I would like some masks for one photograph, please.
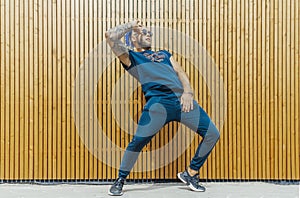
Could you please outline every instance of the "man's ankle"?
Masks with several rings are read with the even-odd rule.
[[[190,176],[192,176],[192,177],[198,173],[198,171],[194,170],[189,167],[188,166],[187,170]]]

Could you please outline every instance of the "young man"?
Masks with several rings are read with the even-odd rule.
[[[137,21],[133,21],[108,30],[105,34],[106,39],[112,50],[120,60],[124,68],[141,83],[143,92],[147,101],[139,120],[136,132],[132,140],[127,147],[122,160],[119,171],[119,176],[109,190],[108,195],[123,195],[122,189],[126,178],[129,174],[135,163],[141,150],[162,127],[169,122],[174,121],[181,122],[202,136],[202,140],[198,147],[189,167],[184,171],[177,174],[178,178],[187,185],[194,191],[205,191],[205,188],[199,184],[198,171],[205,161],[218,140],[220,135],[217,129],[206,113],[197,103],[193,98],[193,93],[187,76],[179,64],[167,50],[161,50],[156,52],[151,50],[151,46],[152,32]],[[120,39],[125,36],[127,47]],[[129,49],[128,45],[134,47],[136,51]]]

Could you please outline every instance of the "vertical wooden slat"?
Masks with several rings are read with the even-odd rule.
[[[278,152],[279,150],[278,157],[278,178],[282,179],[283,157],[282,149],[283,141],[283,103],[282,105],[283,99],[283,76],[283,68],[282,63],[283,65],[283,46],[282,42],[283,34],[283,8],[282,3],[284,2],[279,1],[278,9],[279,25],[278,41],[277,42],[279,43],[278,60],[279,65],[278,66],[278,78],[279,85],[278,83],[279,93],[278,109],[279,107],[278,118],[279,119],[278,126],[279,129],[278,134]]]
[[[270,11],[271,8],[270,1],[266,1],[265,4],[266,4],[265,8],[266,8],[265,14],[266,34],[266,47],[265,51],[266,55],[265,64],[265,73],[264,75],[266,79],[265,85],[266,83],[266,97],[265,101],[266,107],[266,114],[264,118],[266,124],[265,131],[266,135],[265,142],[266,146],[265,150],[265,154],[266,164],[264,168],[265,173],[264,177],[266,178],[270,178],[270,127],[270,116],[271,118],[270,111],[270,81],[271,77],[273,74],[270,70],[270,37],[271,39],[270,32],[270,18],[271,20]]]
[[[86,84],[85,79],[85,69],[83,73],[80,77],[81,86],[79,88],[79,94],[78,92],[79,98],[79,110],[80,114],[77,116],[80,116],[79,123],[80,124],[79,131],[80,137],[78,137],[76,142],[78,149],[78,153],[77,151],[78,157],[78,166],[76,167],[77,171],[78,169],[79,177],[77,178],[84,179],[85,168],[84,163],[85,158],[84,157],[84,146],[82,141],[81,143],[81,137],[85,138],[85,131],[86,131],[84,118],[85,118],[85,89],[84,85]],[[84,10],[84,6],[85,2],[81,1],[83,2],[79,2],[79,9],[78,7],[79,13],[79,32],[78,30],[79,38],[79,63],[78,61],[77,65],[80,70],[80,66],[83,66],[84,60],[84,52],[85,48],[84,43],[85,39],[84,35],[85,29],[85,24],[84,26],[85,21]]]
[[[33,172],[34,160],[33,155],[34,155],[33,151],[34,147],[33,143],[34,129],[34,116],[33,111],[34,107],[33,98],[34,100],[33,82],[34,80],[33,75],[34,71],[33,67],[34,61],[33,54],[34,52],[33,34],[33,3],[34,2],[30,1],[28,7],[28,50],[29,48],[28,57],[28,85],[27,89],[28,99],[28,118],[27,123],[28,121],[28,147],[29,163],[28,170],[29,178],[33,178],[34,177]]]
[[[100,129],[98,129],[97,133],[99,136],[97,139],[97,149],[98,153],[97,157],[98,161],[97,166],[98,167],[97,169],[98,175],[97,173],[97,178],[104,178],[102,177],[103,171],[102,173],[103,165],[103,160],[102,162],[103,156],[102,136],[102,134],[100,134]],[[103,12],[101,11],[102,7],[102,2],[98,2],[98,4],[97,9],[98,9],[97,13],[98,13],[97,17],[99,21],[97,28],[97,30],[99,33],[97,41],[99,44],[102,39],[103,39],[104,35],[103,36],[104,31],[102,31],[102,26],[103,22],[99,22],[104,18],[102,16]],[[101,88],[99,85],[102,81],[100,77],[99,78],[98,86],[97,93],[98,91],[97,104],[97,109],[99,121],[97,124],[100,123],[98,124],[102,125],[102,114],[98,113],[101,112],[102,112],[102,93]],[[98,53],[97,61],[99,65],[100,64],[102,63],[102,53],[101,53],[103,49],[99,48],[97,53]],[[103,67],[98,67],[97,75],[100,75],[102,72]],[[102,126],[100,126],[101,128],[102,130]]]
[[[19,159],[20,153],[20,143],[19,145],[20,139],[20,122],[19,124],[20,116],[20,91],[19,93],[20,87],[20,58],[20,45],[19,47],[20,41],[20,32],[19,34],[20,26],[20,6],[19,1],[15,1],[15,11],[14,15],[15,19],[15,47],[14,45],[15,51],[15,64],[14,62],[15,68],[15,97],[14,101],[15,105],[15,117],[14,121],[15,129],[15,138],[14,159],[14,178],[12,179],[16,179],[20,178],[19,171],[20,173],[20,163]]]
[[[29,35],[28,23],[29,19],[28,10],[28,6],[29,5],[24,2],[24,53],[23,55],[25,60],[24,61],[24,107],[24,135],[24,176],[25,178],[29,178],[29,150],[28,151],[29,145],[29,139],[28,141],[29,133],[29,105],[28,107],[29,99],[29,81],[28,77],[29,63],[28,59],[29,55],[29,46],[28,42],[29,38],[28,33]]]
[[[254,33],[253,35],[254,29],[254,0],[251,0],[249,4],[249,11],[250,9],[249,18],[249,44],[250,42],[249,49],[249,66],[250,64],[249,73],[249,99],[250,109],[249,107],[250,113],[250,117],[249,121],[250,133],[249,137],[250,147],[250,151],[253,151],[249,153],[250,157],[250,167],[251,173],[249,178],[254,179],[254,172],[255,174],[254,165],[255,162],[254,155],[254,110],[253,106],[254,102],[253,85],[253,73],[254,57]]]
[[[278,103],[279,99],[279,43],[280,45],[279,38],[279,2],[277,1],[275,1],[275,41],[274,39],[275,45],[275,56],[276,58],[274,62],[275,62],[275,109],[276,107],[275,114],[275,125],[276,125],[275,129],[275,133],[274,137],[275,141],[275,147],[274,158],[275,166],[274,170],[275,174],[274,177],[277,178],[278,178],[279,172],[279,159],[278,161],[279,155],[279,106],[278,108],[279,102]]]
[[[227,91],[228,89],[228,77],[229,79],[228,72],[228,28],[228,0],[224,0],[224,38],[224,68],[225,66],[224,73],[224,86],[225,84]],[[228,134],[229,128],[229,122],[226,122],[224,128],[224,139],[225,149],[224,153],[225,157],[224,164],[226,165],[225,172],[225,178],[229,178],[229,172],[230,154],[231,154],[229,150],[229,141],[228,143],[229,137],[228,139],[229,133]],[[226,115],[229,116],[228,114],[229,110],[228,101],[227,104],[227,110]],[[228,91],[227,94],[228,96]]]
[[[80,79],[79,79],[81,86],[77,88],[76,93],[77,91],[77,99],[78,107],[77,105],[78,111],[78,115],[77,113],[79,124],[78,122],[79,127],[76,130],[76,178],[84,179],[84,149],[82,145],[81,138],[79,137],[83,136],[85,131],[84,126],[84,74],[86,73],[81,73]],[[84,28],[83,3],[85,2],[78,2],[77,8],[75,8],[76,11],[78,19],[76,33],[78,41],[76,48],[78,48],[76,55],[77,60],[76,65],[76,72],[77,74],[80,70],[80,65],[81,67],[83,63],[84,40]]]
[[[296,69],[295,75],[296,74],[295,78],[296,80],[296,87],[295,91],[296,95],[295,99],[296,103],[295,109],[296,113],[295,121],[296,123],[296,127],[295,132],[296,130],[295,139],[295,146],[296,144],[295,151],[296,151],[295,155],[296,161],[295,165],[296,169],[295,177],[299,179],[300,177],[300,157],[299,159],[300,153],[300,133],[299,135],[300,127],[300,81],[296,79],[300,79],[300,66],[299,68],[300,60],[300,47],[299,45],[295,45],[296,49],[296,57],[295,61]],[[300,16],[296,14],[295,27],[294,25],[295,31],[295,43],[300,43]],[[299,13],[300,11],[300,3],[298,0],[295,7],[296,8],[295,13]]]
[[[262,2],[260,1],[256,1],[256,24],[257,30],[256,34],[257,38],[256,42],[256,50],[255,54],[256,58],[256,69],[255,67],[256,81],[255,91],[257,97],[255,97],[256,101],[256,111],[257,113],[255,117],[257,120],[256,131],[257,163],[257,175],[258,177],[262,177],[262,152],[263,148],[262,141],[262,110],[262,70],[261,72],[262,64],[262,34],[261,36],[262,28]]]
[[[10,57],[9,55],[10,63],[9,65],[10,69],[10,80],[9,78],[10,89],[9,94],[10,96],[8,117],[10,126],[10,130],[6,132],[8,132],[10,137],[9,140],[9,165],[10,163],[9,172],[9,177],[10,179],[14,179],[14,164],[15,166],[14,158],[15,128],[14,117],[15,119],[15,59],[14,61],[15,53],[15,21],[14,12],[15,14],[14,2],[9,2],[10,8],[9,18],[10,32],[9,37],[10,47],[9,45]]]
[[[102,84],[102,109],[103,115],[105,115],[107,111],[105,102],[106,100],[106,94],[107,90],[106,83],[107,82],[105,72],[103,73]],[[103,162],[106,162],[107,160],[108,149],[105,138],[103,141]],[[106,133],[107,129],[106,122],[106,116],[103,116],[102,121],[102,125],[103,133]],[[107,12],[109,12],[107,9],[107,3],[105,0],[103,3],[103,16],[104,20],[106,15],[107,17]],[[107,167],[105,164],[103,167],[103,177],[105,178],[109,178],[108,173]],[[107,21],[106,20],[103,24],[103,32],[107,31],[110,27],[111,26],[107,25]],[[107,47],[103,50],[103,54],[105,55],[108,53],[107,52]],[[105,56],[105,60],[106,59],[108,58]]]
[[[270,80],[270,133],[270,178],[274,179],[275,177],[275,131],[276,127],[273,125],[276,123],[275,120],[276,115],[274,114],[276,113],[275,108],[275,82],[276,84],[275,77],[276,73],[275,66],[275,19],[275,2],[276,1],[272,0],[270,2],[270,10],[271,14],[270,19],[270,73],[271,71]]]
[[[72,58],[71,49],[72,44],[71,43],[71,28],[73,21],[72,23],[71,8],[71,2],[66,0],[65,5],[65,10],[66,14],[65,15],[66,33],[65,37],[66,47],[65,52],[66,54],[65,61],[66,72],[65,76],[66,82],[66,89],[65,87],[66,94],[65,98],[66,96],[65,128],[66,132],[65,139],[66,143],[65,158],[66,162],[65,163],[66,179],[71,179],[72,177],[72,167],[73,161],[71,161],[72,150],[71,149],[72,136],[71,133],[71,126],[73,125],[72,118],[72,111],[71,106],[72,102],[71,95],[71,91],[73,88],[71,82],[71,67],[72,61],[71,63]]]
[[[243,97],[241,94],[242,84],[241,86],[242,76],[242,67],[244,67],[241,62],[242,60],[242,55],[241,42],[242,44],[241,37],[241,22],[242,24],[241,17],[241,2],[237,0],[236,10],[236,14],[235,18],[237,18],[236,25],[236,65],[236,96],[236,118],[236,125],[237,127],[236,132],[237,130],[236,139],[237,160],[236,164],[237,168],[237,179],[240,179],[242,174],[242,169],[241,165],[242,161],[242,157],[241,153],[242,147],[242,140],[241,138],[243,133],[241,125],[242,119],[241,121],[242,115],[242,111],[241,98]]]
[[[259,62],[258,57],[259,46],[262,44],[258,42],[259,37],[258,30],[259,16],[258,18],[259,13],[258,12],[259,6],[257,0],[254,1],[253,10],[254,8],[253,19],[254,26],[253,33],[253,41],[254,39],[253,48],[253,70],[252,68],[253,75],[252,79],[253,83],[253,105],[254,103],[253,110],[253,126],[254,124],[253,130],[254,128],[253,134],[254,136],[253,141],[253,145],[254,153],[253,151],[254,159],[254,178],[258,177],[259,165],[259,161],[258,157],[261,145],[258,142],[261,137],[257,137],[259,136],[259,130],[258,126],[259,120],[259,115],[258,110],[259,112],[259,107],[258,100],[259,94],[257,90],[258,84],[258,66]]]
[[[286,12],[285,18],[286,28],[286,40],[285,38],[286,44],[286,73],[286,102],[286,129],[285,129],[287,137],[286,138],[286,174],[285,179],[291,179],[291,169],[292,171],[291,164],[292,161],[291,156],[291,135],[292,131],[291,124],[291,96],[292,98],[291,89],[292,88],[291,81],[292,77],[290,59],[291,61],[291,25],[290,27],[291,19],[291,13],[290,0],[289,0],[285,2],[286,4],[286,8],[284,8],[290,11]]]
[[[87,95],[87,100],[85,100],[86,105],[85,114],[86,115],[85,120],[87,131],[85,131],[85,135],[87,142],[88,140],[88,144],[87,146],[84,142],[85,148],[85,164],[86,168],[85,178],[87,179],[92,178],[93,170],[92,155],[93,151],[89,152],[89,151],[93,146],[92,142],[93,126],[89,124],[92,123],[90,119],[91,119],[89,109],[93,109],[92,106],[93,101],[89,101],[89,95],[91,94],[92,90],[91,91],[93,78],[92,73],[94,72],[92,71],[93,67],[89,67],[89,68],[86,75],[87,76],[86,83],[85,91]],[[91,8],[92,1],[88,0],[85,4],[85,52],[84,61],[88,61],[89,66],[93,65],[93,61],[92,57],[88,57],[88,56],[90,49],[93,49],[91,45],[92,45],[92,41],[93,37],[92,33],[91,16],[92,13]]]
[[[56,124],[56,146],[55,144],[56,150],[56,163],[55,161],[57,171],[56,179],[61,179],[62,170],[61,169],[61,160],[62,144],[61,140],[62,130],[61,126],[62,120],[62,100],[61,102],[62,94],[62,42],[62,28],[61,24],[62,22],[61,13],[62,15],[61,6],[61,1],[57,1],[56,4],[56,29],[54,33],[56,36],[56,60],[55,60],[57,65],[56,67],[56,71],[54,74],[56,77],[56,83],[55,87],[56,97],[54,100],[56,101],[56,107],[54,107],[56,110],[55,119],[57,123]]]
[[[76,2],[71,2],[71,6],[70,4],[71,10],[71,28],[70,32],[71,58],[71,73],[73,77],[71,78],[72,88],[74,87],[75,83],[74,81],[77,69],[78,58],[78,54],[77,53],[79,49],[78,46],[79,39],[78,41],[78,24],[77,26],[78,21],[78,14],[76,10],[77,9],[78,11],[78,1],[74,1]],[[73,117],[72,121],[71,130],[71,163],[71,178],[73,179],[77,178],[77,170],[79,169],[76,169],[77,165],[77,150],[76,143],[77,135],[74,121],[75,117],[71,116]],[[75,116],[78,116],[78,89],[76,88],[77,89],[72,89],[70,94],[72,102],[72,107],[75,107],[75,109],[72,109],[75,114]],[[71,97],[75,94],[75,99]],[[72,41],[76,41],[77,42],[72,42]]]
[[[38,147],[38,179],[43,179],[43,145],[43,140],[44,128],[43,121],[44,109],[43,104],[44,106],[43,99],[43,79],[44,81],[43,74],[44,70],[42,66],[43,64],[44,59],[43,48],[43,36],[44,32],[43,27],[43,2],[40,0],[36,1],[36,8],[38,13],[37,17],[38,23],[38,75],[38,121],[37,119],[38,125],[38,137],[37,141]]]
[[[224,1],[222,0],[218,0],[216,4],[219,4],[219,10],[220,10],[218,14],[217,22],[219,26],[219,32],[217,36],[218,36],[219,40],[219,59],[220,75],[221,73],[223,79],[225,79],[224,62],[224,22],[225,18],[224,13]],[[220,150],[220,162],[219,166],[220,170],[220,174],[219,178],[224,179],[225,179],[225,158],[226,158],[224,150],[225,150],[225,143],[224,145],[225,139],[225,135],[224,130],[225,132],[225,126],[222,126],[222,128],[218,128],[220,133],[220,141],[219,146]],[[223,114],[224,110],[223,104],[220,108],[220,114]],[[223,98],[224,96],[220,88],[220,98]],[[197,21],[196,23],[196,27],[198,25]],[[196,81],[198,81],[197,78]],[[220,104],[221,106],[221,101]],[[221,121],[220,119],[219,122]]]
[[[87,2],[83,2],[82,7],[83,5],[82,12],[83,13],[82,20],[82,55],[80,59],[80,68],[84,68],[84,74],[83,79],[82,81],[84,86],[81,87],[82,91],[83,91],[81,99],[81,103],[80,103],[82,111],[82,119],[81,119],[84,131],[82,131],[82,136],[80,136],[80,141],[82,159],[83,178],[81,179],[87,179],[89,176],[89,165],[90,167],[89,158],[89,154],[88,152],[89,144],[88,140],[90,131],[89,118],[88,113],[89,103],[88,98],[90,90],[88,89],[90,88],[89,83],[90,78],[89,74],[90,70],[88,66],[90,65],[90,59],[87,58],[89,43],[89,26],[88,15],[89,1],[85,1]]]
[[[245,81],[244,80],[245,86],[245,104],[244,102],[245,108],[245,118],[244,116],[245,122],[244,126],[245,134],[245,140],[244,144],[245,148],[245,162],[244,166],[245,170],[245,179],[250,179],[250,133],[249,135],[250,131],[249,119],[250,121],[249,98],[250,94],[249,93],[249,66],[250,62],[249,57],[250,57],[249,52],[250,52],[249,48],[250,44],[250,29],[249,27],[250,23],[250,19],[249,15],[250,11],[249,10],[250,6],[249,2],[244,2],[243,8],[243,13],[245,13],[245,44],[244,49],[245,47],[244,65],[245,69],[243,70],[245,71],[244,75]]]
[[[0,170],[0,176],[2,180],[5,176],[5,172],[4,170],[5,164],[5,153],[4,149],[5,145],[4,132],[5,130],[3,126],[4,126],[5,118],[4,112],[5,106],[5,94],[4,96],[5,90],[4,91],[5,85],[5,59],[6,61],[5,54],[5,26],[5,17],[3,16],[6,16],[5,11],[5,2],[6,1],[2,0],[0,2],[0,12],[1,16],[0,23],[0,42],[1,40],[0,47],[0,52],[1,50],[0,57],[0,73],[0,99],[1,97],[0,104],[0,126],[1,124],[0,131],[0,155],[1,153],[0,160],[0,164],[2,168]]]
[[[67,158],[66,166],[67,170],[67,179],[71,179],[74,178],[74,146],[72,146],[74,142],[74,121],[73,123],[74,115],[73,117],[74,113],[75,110],[73,109],[74,105],[73,94],[74,89],[73,84],[73,79],[72,75],[75,67],[73,65],[75,61],[74,60],[74,42],[71,41],[71,37],[72,39],[74,35],[74,4],[68,1],[67,0],[66,5],[67,10],[66,13],[67,21],[65,22],[69,25],[67,25],[66,35],[67,49],[66,53],[67,65],[66,63],[67,71],[67,116],[66,120],[67,124],[67,154],[66,152]]]
[[[57,18],[58,13],[57,9],[57,4],[56,0],[51,2],[52,10],[52,53],[51,51],[52,57],[52,73],[51,77],[52,83],[52,103],[51,107],[52,113],[51,115],[52,119],[52,131],[51,129],[52,135],[52,153],[51,157],[52,159],[52,163],[53,179],[57,179],[58,177],[57,157],[58,157],[57,137],[58,137],[57,131],[58,119],[57,121],[58,105],[57,99],[58,97],[57,86],[58,74],[57,76],[58,66],[58,42],[57,27],[58,29],[57,20],[58,16]]]
[[[43,50],[42,48],[43,54],[43,83],[42,87],[43,95],[43,104],[42,109],[43,107],[43,113],[42,118],[43,116],[43,123],[42,121],[43,127],[43,178],[48,178],[48,154],[47,156],[48,150],[48,116],[48,108],[47,104],[48,98],[47,99],[48,91],[47,93],[48,87],[48,37],[48,23],[47,19],[48,15],[48,2],[43,2],[42,6],[43,8],[43,16],[42,20],[43,26]],[[21,84],[22,86],[22,81]]]
[[[86,64],[90,65],[90,59],[87,57],[89,49],[89,15],[88,8],[89,10],[89,5],[90,1],[87,1],[83,3],[84,8],[82,9],[84,10],[83,21],[84,27],[83,25],[84,33],[83,41],[84,43],[82,47],[83,47],[83,55],[81,58],[81,62],[80,67],[85,66],[84,87],[84,100],[81,104],[84,109],[83,112],[84,132],[84,141],[80,141],[84,152],[84,178],[82,179],[88,179],[89,177],[89,171],[90,165],[89,160],[90,156],[88,151],[89,145],[89,141],[87,146],[85,142],[89,139],[89,135],[90,131],[88,106],[90,101],[88,101],[88,97],[90,90],[89,91],[90,70],[87,66]]]
[[[230,98],[230,102],[228,108],[229,113],[228,114],[229,130],[230,128],[229,139],[229,171],[230,169],[229,176],[231,178],[235,178],[233,174],[235,171],[234,167],[234,162],[233,133],[235,133],[233,127],[234,127],[232,121],[233,123],[233,103],[233,81],[232,77],[233,73],[232,71],[233,59],[232,55],[233,53],[233,42],[232,44],[233,36],[233,2],[228,2],[228,38],[227,36],[228,42],[228,49],[227,47],[228,55],[228,97]]]
[[[109,68],[108,68],[106,73],[107,77],[106,84],[107,88],[106,93],[106,99],[107,117],[107,123],[106,121],[108,137],[111,141],[112,137],[112,133],[111,116],[111,105],[110,100],[112,85],[111,87],[112,69],[111,64]],[[113,22],[115,14],[115,13],[112,12],[113,6],[111,1],[108,5],[107,9],[108,13],[107,17],[111,20],[109,20],[110,27],[113,27]],[[108,154],[107,159],[109,163],[112,163],[112,155],[113,151],[112,150],[112,145],[110,141],[107,145],[108,151],[109,151]],[[109,168],[108,173],[108,178],[112,178],[113,176],[112,167],[107,167]],[[113,1],[115,0],[111,0]]]
[[[5,170],[7,180],[13,176],[13,169],[12,156],[13,158],[12,152],[13,150],[11,146],[13,146],[14,130],[13,132],[14,127],[12,123],[12,117],[10,117],[10,111],[13,110],[11,104],[12,104],[11,100],[13,100],[11,92],[13,91],[12,83],[13,79],[13,74],[14,70],[13,65],[14,60],[12,60],[13,52],[14,48],[12,39],[13,35],[13,30],[11,26],[13,22],[13,18],[12,13],[13,13],[12,2],[6,2],[6,9],[7,13],[6,18],[6,28],[8,28],[8,30],[6,30],[6,43],[7,41],[6,50],[6,67],[5,65],[6,71],[6,76],[5,80],[6,88],[5,99],[6,103],[5,114],[6,119],[5,120],[5,143],[6,165]]]
[[[291,49],[290,60],[290,64],[291,72],[290,70],[291,80],[290,78],[291,88],[290,108],[291,112],[290,117],[291,122],[290,143],[291,145],[290,150],[290,154],[291,162],[290,167],[291,173],[290,178],[295,180],[296,176],[296,160],[297,156],[293,155],[293,151],[296,151],[295,142],[293,138],[294,137],[296,137],[296,133],[298,133],[294,130],[296,129],[295,116],[296,118],[295,109],[296,105],[295,90],[295,76],[296,68],[294,67],[295,63],[295,61],[293,57],[296,57],[295,41],[296,41],[295,36],[295,25],[296,27],[295,20],[296,22],[295,15],[295,7],[297,7],[297,4],[293,6],[293,1],[290,1],[289,7],[291,8],[290,17],[290,29],[291,33],[290,38]]]
[[[38,57],[39,51],[38,40],[39,36],[38,21],[38,13],[37,0],[33,1],[32,10],[33,23],[32,24],[33,31],[32,39],[33,45],[32,76],[32,80],[33,84],[32,88],[33,92],[32,97],[33,102],[32,100],[33,106],[32,104],[33,115],[32,119],[33,119],[32,125],[33,125],[32,145],[33,149],[33,178],[38,178],[39,168],[38,148],[39,134],[39,121],[38,123],[39,115],[39,63],[39,55]]]
[[[266,164],[266,160],[262,160],[262,159],[266,159],[266,155],[265,151],[266,147],[266,140],[265,136],[267,135],[266,125],[266,121],[264,121],[266,116],[266,101],[265,103],[267,89],[265,67],[266,69],[266,61],[265,63],[267,53],[266,52],[266,41],[267,43],[266,32],[267,25],[266,22],[266,14],[265,9],[266,5],[266,1],[262,1],[261,10],[261,21],[262,31],[261,29],[262,38],[261,55],[260,53],[261,59],[261,87],[258,88],[261,90],[261,121],[262,119],[261,126],[261,143],[262,147],[261,154],[261,159],[262,163],[261,166],[262,174],[262,178],[265,178],[266,173],[265,170]],[[265,134],[265,135],[262,134],[266,133]]]
[[[98,32],[97,26],[98,22],[98,16],[97,18],[98,10],[98,1],[94,0],[93,3],[92,7],[91,5],[92,12],[91,19],[90,19],[93,23],[92,22],[93,30],[93,41],[92,46],[93,44],[93,49],[96,48],[97,48],[97,44],[98,40],[97,37],[99,37]],[[98,122],[92,117],[91,116],[93,115],[91,111],[90,113],[90,116],[93,120],[94,125],[92,126],[93,128],[93,137],[91,137],[93,142],[93,151],[94,155],[97,154],[98,154],[98,150],[99,146],[97,143],[97,138],[98,134],[97,127]],[[97,54],[94,54],[93,61],[93,73],[94,75],[92,79],[94,80],[92,81],[96,80],[98,72],[98,69]],[[97,179],[98,178],[97,175],[98,174],[97,169],[97,165],[98,159],[97,157],[98,155],[94,156],[93,157],[93,162],[92,160],[93,166],[93,173],[92,177],[93,179]],[[92,108],[93,110],[97,108],[96,107],[97,102],[94,97],[94,99],[92,103]],[[92,86],[93,89],[91,90],[94,96],[95,90],[95,85]]]
[[[79,70],[80,62],[80,60],[82,52],[81,52],[83,48],[81,38],[80,40],[80,35],[82,35],[82,27],[81,23],[82,19],[82,2],[76,1],[75,0],[74,13],[74,21],[75,19],[74,27],[74,31],[75,43],[73,47],[72,48],[74,52],[74,75],[76,75]],[[77,127],[75,128],[74,126],[73,132],[74,136],[73,134],[74,162],[74,178],[82,178],[82,174],[83,168],[80,164],[80,153],[81,155],[80,149],[78,131]],[[82,125],[81,118],[81,111],[80,106],[81,101],[80,100],[82,92],[81,87],[76,89],[76,102],[76,113],[76,117],[78,117],[79,123],[76,124],[80,126]],[[82,76],[78,76],[79,80],[83,80]]]
[[[119,18],[119,11],[117,7],[117,2],[114,0],[112,2],[112,17],[111,15],[112,20],[111,24],[112,26],[116,26],[117,25],[116,18]],[[115,125],[112,121],[112,116],[110,113],[110,119],[109,123],[113,123],[111,125],[111,139],[113,143],[115,143],[117,138],[115,132]],[[111,76],[109,84],[111,84],[115,83],[115,77],[116,73],[115,72],[116,64],[117,60],[114,65],[113,63],[110,68],[111,73],[108,75]],[[111,163],[114,167],[116,164],[115,156],[116,157],[115,149],[112,149],[111,154],[112,156]],[[114,104],[110,103],[115,101],[111,101],[111,90],[110,88],[109,95],[109,101],[110,105],[108,108],[110,111],[108,112],[111,112],[112,106]],[[112,166],[111,172],[112,170],[112,178],[117,178],[116,173],[116,168],[115,170]],[[112,86],[111,87],[112,89]],[[113,145],[112,146],[113,148]]]
[[[282,179],[286,178],[288,173],[287,169],[288,149],[287,140],[288,142],[288,132],[289,134],[288,127],[288,114],[287,116],[288,110],[288,100],[287,96],[288,92],[288,76],[287,78],[288,70],[287,66],[288,56],[289,51],[288,53],[287,39],[288,35],[287,28],[288,25],[287,16],[288,11],[286,10],[287,8],[287,2],[283,2],[283,19],[282,17],[283,25],[283,75],[283,79],[282,84],[283,82],[283,132],[282,130],[283,137],[282,152],[283,156],[282,161],[283,167],[282,175]]]
[[[282,97],[282,145],[282,158],[279,160],[282,160],[282,172],[281,177],[283,180],[286,176],[287,172],[286,168],[287,158],[287,152],[286,154],[287,148],[287,132],[288,134],[287,127],[287,95],[286,97],[287,91],[287,75],[286,77],[287,71],[287,62],[286,64],[287,58],[287,47],[285,42],[287,38],[287,23],[286,19],[287,13],[286,6],[286,2],[282,2],[282,28],[283,26],[282,33],[282,42],[283,40],[282,47]]]
[[[47,10],[48,8],[47,22],[48,24],[47,29],[49,33],[47,36],[47,42],[48,40],[47,47],[48,45],[47,51],[47,55],[49,58],[47,62],[48,63],[47,68],[47,91],[47,117],[46,115],[47,121],[47,147],[46,152],[48,153],[47,157],[49,158],[47,160],[48,164],[47,169],[48,174],[48,178],[54,178],[53,167],[53,137],[52,138],[53,130],[53,122],[52,118],[53,108],[52,101],[53,93],[52,95],[53,85],[52,81],[53,77],[53,70],[52,72],[53,64],[52,66],[53,60],[53,56],[52,52],[53,46],[52,40],[53,42],[53,32],[52,17],[53,15],[52,10],[52,6],[51,1],[48,1]]]
[[[216,64],[218,69],[219,69],[221,77],[223,74],[222,68],[219,66],[221,65],[220,54],[221,50],[220,49],[220,12],[221,8],[219,0],[216,0],[215,3],[216,8],[215,13],[214,28],[216,29],[215,38],[215,43],[216,49],[215,47]],[[220,107],[220,101],[217,99],[221,97],[221,91],[220,87],[218,83],[220,83],[219,77],[216,72],[214,72],[215,90],[215,96],[214,101],[215,99],[215,105],[214,110],[215,108],[216,122],[217,126],[220,126],[221,112],[222,114],[222,107]],[[216,162],[216,169],[215,173],[214,178],[221,178],[221,158],[222,160],[221,151],[220,142],[219,140],[218,146],[214,151],[216,154],[215,160]],[[220,133],[221,133],[221,129],[219,128],[218,128]],[[192,80],[195,81],[195,79]]]
[[[67,26],[66,21],[67,20],[66,15],[67,11],[65,5],[66,7],[66,2],[62,0],[61,5],[61,56],[61,88],[60,104],[61,108],[61,125],[60,129],[61,133],[60,138],[61,156],[60,154],[61,163],[60,161],[61,171],[60,178],[63,179],[63,178],[67,178],[66,167],[66,143],[69,138],[66,134],[66,130],[67,130],[66,126],[67,106],[66,108],[67,102],[67,92],[66,94],[67,86],[67,82],[68,76],[66,75],[67,71],[67,64],[66,66],[67,57],[66,44],[67,46],[68,42],[66,39],[66,30]]]
[[[242,124],[247,122],[245,119],[245,115],[246,105],[245,101],[247,96],[245,92],[246,92],[245,87],[246,82],[245,69],[246,65],[245,46],[246,42],[245,37],[245,14],[246,10],[244,8],[244,1],[242,1],[240,5],[241,19],[241,28],[240,33],[241,41],[240,45],[241,51],[241,60],[240,58],[241,64],[240,78],[241,80],[241,92],[240,90],[241,98],[241,114],[240,129],[241,137],[239,141],[241,141],[241,157],[240,168],[241,173],[240,174],[240,178],[245,178],[246,176],[247,169],[246,168],[246,158],[247,154],[245,149],[245,137],[246,131],[245,124]],[[248,140],[247,138],[246,141]]]
[[[233,0],[232,5],[232,56],[232,60],[231,64],[232,70],[232,84],[233,82],[232,89],[232,114],[232,119],[233,127],[232,131],[233,157],[233,177],[238,180],[238,174],[239,170],[238,165],[238,149],[237,145],[239,129],[238,123],[237,118],[238,120],[237,109],[237,102],[238,104],[237,97],[237,74],[238,76],[237,69],[238,65],[237,64],[237,16],[237,2]]]
[[[6,44],[4,54],[5,52],[5,67],[4,65],[5,71],[5,78],[4,82],[5,84],[4,101],[5,99],[4,116],[7,118],[4,121],[3,125],[4,131],[4,142],[5,148],[4,146],[5,152],[4,152],[5,157],[4,168],[5,169],[4,176],[5,179],[9,179],[10,170],[9,169],[9,143],[10,143],[9,139],[10,135],[9,130],[10,125],[9,124],[10,119],[9,116],[9,105],[10,97],[9,99],[10,87],[10,82],[9,84],[10,76],[10,58],[9,54],[10,44],[10,39],[9,41],[10,33],[9,22],[10,10],[9,6],[10,2],[6,0],[5,5],[5,33],[5,38]]]
[[[98,159],[98,164],[97,162],[98,170],[97,168],[98,173],[97,177],[100,178],[102,178],[103,173],[102,168],[103,170],[103,151],[102,136],[103,135],[99,134],[97,140],[98,144],[97,142],[98,155],[97,153]],[[102,29],[103,22],[101,23],[100,21],[103,20],[103,11],[102,13],[103,5],[103,1],[99,2],[98,3],[98,12],[97,10],[98,16],[97,21],[99,21],[98,25],[97,30],[99,34],[98,37],[97,42],[99,43],[104,39],[104,35]],[[97,92],[98,90],[98,96],[97,100],[98,106],[97,108],[99,117],[99,121],[97,122],[98,126],[101,124],[102,118],[103,116],[101,112],[102,112],[102,86],[100,86],[101,80],[101,78],[99,78]],[[102,60],[104,55],[105,54],[101,53],[103,49],[98,49],[99,55],[97,58],[97,65],[98,73],[100,74],[102,70],[103,67],[99,66],[102,64]],[[101,130],[97,131],[97,134],[101,132],[99,131]],[[100,126],[101,128],[103,127],[101,126]]]

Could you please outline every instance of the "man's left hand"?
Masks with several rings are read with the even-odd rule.
[[[188,111],[193,110],[193,97],[192,93],[188,93],[184,92],[181,97],[181,101],[182,109],[183,112],[190,112]]]

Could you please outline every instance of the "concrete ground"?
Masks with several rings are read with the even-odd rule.
[[[124,195],[121,197],[128,198],[197,198],[201,197],[210,198],[300,198],[300,188],[299,184],[282,185],[278,184],[261,182],[210,182],[206,183],[201,183],[207,188],[206,192],[196,192],[190,191],[188,187],[182,183],[164,183],[142,184],[128,184],[124,186]],[[58,185],[42,185],[20,184],[0,184],[0,197],[7,198],[104,198],[108,197],[107,192],[110,185],[81,185],[77,184],[73,185],[66,184]]]

